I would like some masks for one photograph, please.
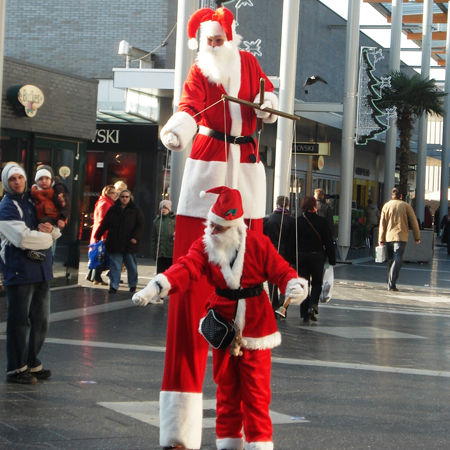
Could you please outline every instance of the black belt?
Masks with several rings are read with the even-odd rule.
[[[247,136],[234,136],[222,133],[209,128],[204,126],[199,126],[199,133],[203,135],[211,137],[218,140],[225,141],[231,144],[238,145],[249,143],[256,147],[256,143],[253,135]]]
[[[231,289],[224,289],[216,288],[215,291],[218,296],[224,297],[230,300],[236,300],[248,298],[258,296],[262,293],[263,289],[263,284],[261,284],[247,288]]]

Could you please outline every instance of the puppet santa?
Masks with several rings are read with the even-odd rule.
[[[259,102],[260,77],[265,79],[265,105],[274,108],[278,106],[277,98],[273,93],[273,86],[264,73],[253,55],[238,49],[241,38],[235,31],[235,24],[232,13],[226,8],[211,9],[203,8],[193,14],[188,23],[188,35],[190,39],[190,47],[195,47],[197,32],[200,28],[200,47],[196,62],[191,68],[185,83],[178,111],[173,115],[161,131],[161,140],[166,147],[174,151],[182,151],[195,136],[190,156],[187,160],[183,177],[178,207],[175,234],[174,261],[186,254],[191,244],[204,233],[204,222],[213,202],[212,198],[201,201],[198,194],[220,184],[241,191],[243,203],[243,217],[251,229],[262,231],[262,219],[265,215],[266,189],[264,168],[260,160],[254,134],[256,128],[257,114],[267,123],[275,122],[276,116],[240,104],[220,101],[223,93],[252,102]],[[197,331],[198,322],[212,289],[202,276],[198,281],[191,281],[182,296],[175,294],[170,297],[165,365],[160,402],[160,444],[165,447],[180,445],[190,449],[199,449],[201,442],[202,392],[208,347]]]
[[[307,281],[301,278],[277,252],[270,240],[262,234],[247,229],[243,219],[242,201],[239,191],[224,186],[207,191],[219,196],[208,214],[207,226],[203,236],[192,244],[186,256],[180,257],[177,263],[162,274],[157,275],[145,289],[134,295],[133,302],[144,307],[152,298],[183,292],[190,281],[205,276],[215,289],[209,298],[207,309],[212,309],[230,323],[234,320],[240,340],[241,351],[231,353],[226,349],[213,349],[213,373],[217,388],[217,410],[216,429],[218,450],[273,450],[272,433],[272,423],[269,416],[271,357],[270,350],[281,343],[281,337],[278,331],[270,302],[262,284],[268,279],[290,297],[292,303],[299,303],[307,296]],[[244,443],[242,428],[245,435]]]

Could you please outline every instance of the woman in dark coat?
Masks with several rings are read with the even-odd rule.
[[[443,217],[440,226],[441,230],[443,227],[442,238],[441,242],[447,244],[447,252],[450,256],[450,234],[449,236],[450,230],[450,207],[448,210],[448,214]]]
[[[303,199],[302,204],[303,214],[297,218],[297,227],[294,227],[290,237],[289,254],[289,262],[297,267],[297,271],[300,276],[310,281],[310,292],[308,296],[302,303],[300,307],[300,316],[307,323],[310,321],[317,321],[319,298],[321,293],[323,280],[324,266],[327,256],[330,265],[336,265],[336,257],[331,232],[326,220],[322,217],[317,215],[316,200],[313,196],[308,196]]]
[[[110,257],[110,272],[109,272],[110,284],[109,293],[116,293],[119,287],[122,261],[127,269],[129,291],[135,293],[138,279],[136,256],[140,249],[140,242],[144,226],[144,217],[140,208],[135,205],[132,198],[130,190],[126,189],[121,192],[118,199],[112,207],[107,212],[95,234],[95,239],[97,243],[106,231],[108,231],[105,244],[106,248]]]

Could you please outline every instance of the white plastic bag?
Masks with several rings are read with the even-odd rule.
[[[331,299],[334,281],[334,273],[333,266],[327,264],[325,267],[324,274],[323,278],[322,291],[319,298],[320,302],[325,303],[329,302]]]
[[[386,247],[380,245],[375,248],[375,262],[378,263],[383,263],[385,260],[386,262]]]

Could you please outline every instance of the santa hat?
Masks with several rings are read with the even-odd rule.
[[[165,207],[169,209],[170,212],[172,207],[172,202],[168,200],[162,200],[159,205],[159,209],[163,209],[161,208]]]
[[[35,178],[35,182],[37,182],[40,178],[45,176],[48,177],[53,180],[54,176],[54,175],[53,171],[51,167],[47,165],[42,165],[37,168]]]
[[[232,41],[233,37],[233,26],[234,18],[232,12],[226,8],[220,7],[215,11],[209,8],[203,8],[196,11],[189,19],[187,28],[189,41],[188,45],[191,50],[198,49],[198,43],[196,38],[197,32],[200,26],[202,27],[202,33],[205,33],[209,37],[221,35],[226,35],[228,41]]]
[[[219,195],[214,204],[211,208],[207,216],[210,221],[225,227],[236,226],[243,224],[243,210],[241,194],[238,190],[229,188],[224,186],[220,186],[200,193],[200,198],[206,198],[209,193],[217,194]]]

